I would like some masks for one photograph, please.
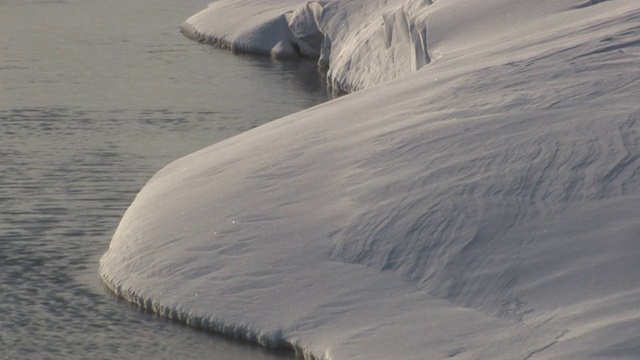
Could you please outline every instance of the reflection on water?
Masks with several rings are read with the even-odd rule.
[[[152,316],[120,302],[102,287],[97,272],[99,256],[105,252],[118,221],[139,190],[157,170],[174,159],[261,124],[326,100],[326,91],[313,62],[278,62],[262,57],[237,56],[189,41],[179,34],[178,25],[188,16],[205,7],[207,2],[170,0],[136,0],[115,4],[98,0],[26,1],[0,1],[0,133],[0,355],[2,359],[40,358],[153,359],[198,358],[253,359],[281,358],[285,356],[246,344],[239,344]]]

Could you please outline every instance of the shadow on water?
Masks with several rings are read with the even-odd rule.
[[[317,60],[303,57],[295,59],[281,60],[275,59],[268,56],[261,56],[242,53],[233,53],[233,55],[246,61],[253,66],[263,69],[266,72],[274,72],[281,76],[273,82],[280,85],[300,90],[304,94],[313,94],[313,98],[320,96],[328,100],[334,99],[348,94],[345,92],[333,89],[327,84],[327,68],[318,66]],[[207,45],[217,50],[222,50],[210,45]]]

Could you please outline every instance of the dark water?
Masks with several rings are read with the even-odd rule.
[[[276,359],[291,357],[209,334],[143,312],[112,296],[102,285],[97,274],[99,256],[105,251],[122,214],[149,177],[165,164],[181,156],[268,121],[327,100],[325,88],[313,62],[278,62],[262,57],[238,56],[187,40],[179,32],[179,24],[190,15],[206,7],[207,1],[151,0],[107,1],[93,0],[0,0],[0,191],[0,359],[179,359]]]

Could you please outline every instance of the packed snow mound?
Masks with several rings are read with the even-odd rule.
[[[353,76],[344,82],[363,90],[278,120],[175,161],[156,174],[141,191],[124,216],[101,263],[101,277],[117,293],[142,306],[193,325],[258,342],[266,346],[291,346],[307,358],[328,359],[640,359],[640,108],[640,8],[636,0],[596,1],[560,0],[370,1],[329,1],[325,3],[222,1],[211,4],[239,11],[226,13],[228,33],[259,37],[289,32],[307,35],[312,49],[320,38],[289,24],[292,17],[316,19],[326,46],[329,33],[332,77]],[[398,72],[392,54],[376,34],[414,40],[411,23],[426,17],[429,64],[404,73]],[[282,30],[262,33],[278,14],[285,14]],[[370,53],[371,69],[365,69],[356,43]]]
[[[431,2],[422,0],[386,1],[337,0],[331,1],[287,1],[269,2],[220,0],[211,4],[208,8],[188,19],[182,26],[183,33],[193,39],[238,51],[270,55],[277,58],[288,58],[302,56],[317,58],[320,66],[329,68],[327,81],[336,89],[349,92],[375,85],[399,76],[414,72],[430,62],[430,57],[427,47],[427,19]]]

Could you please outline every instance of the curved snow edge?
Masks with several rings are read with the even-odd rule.
[[[234,324],[226,323],[213,316],[205,316],[184,310],[180,306],[174,307],[163,304],[151,297],[145,297],[131,289],[121,286],[104,272],[100,271],[101,280],[114,294],[139,307],[152,312],[162,317],[183,323],[194,328],[233,338],[239,340],[251,342],[269,349],[291,350],[297,358],[301,358],[305,360],[331,360],[327,356],[315,353],[311,350],[303,347],[298,343],[287,339],[282,330],[272,331],[264,331],[250,324]]]

